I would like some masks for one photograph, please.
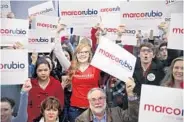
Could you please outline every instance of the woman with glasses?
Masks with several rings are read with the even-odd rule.
[[[69,116],[69,121],[71,122],[75,122],[76,117],[78,116],[85,110],[89,107],[89,104],[87,98],[87,94],[90,89],[95,87],[99,87],[99,83],[100,71],[96,68],[90,65],[90,64],[92,57],[92,52],[91,47],[89,44],[85,43],[82,43],[78,45],[74,54],[74,57],[68,72],[68,78],[66,78],[64,82],[67,80],[71,83],[72,87],[72,93],[70,101]],[[84,40],[87,40],[87,38],[84,38]]]

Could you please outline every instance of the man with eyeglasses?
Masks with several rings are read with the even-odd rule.
[[[129,99],[129,108],[125,110],[119,107],[110,108],[107,106],[106,95],[105,91],[103,89],[99,88],[92,88],[88,93],[87,97],[89,101],[90,107],[79,116],[76,118],[75,122],[137,122],[138,120],[138,103],[137,99]],[[135,83],[133,79],[131,77],[126,83],[126,90],[129,97],[129,98],[134,97],[133,88],[135,87]]]
[[[153,61],[153,59],[155,56],[155,49],[152,43],[147,42],[142,44],[141,43],[139,50],[140,48],[139,54],[139,58],[137,60],[134,72],[133,77],[135,80],[136,85],[134,89],[134,93],[136,93],[139,97],[141,93],[141,88],[142,84],[156,85],[160,85],[160,81],[162,80],[165,75],[163,68],[163,67],[159,62]]]

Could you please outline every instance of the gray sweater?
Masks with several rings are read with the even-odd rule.
[[[20,102],[17,116],[16,117],[12,117],[11,122],[27,122],[28,117],[27,112],[28,98],[28,93],[26,92],[22,92],[19,94],[21,94],[20,98]]]

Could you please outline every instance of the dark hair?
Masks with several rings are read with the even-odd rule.
[[[33,73],[36,73],[32,76],[37,77],[37,72],[36,72],[38,67],[40,66],[38,65],[44,64],[48,65],[49,69],[51,69],[51,67],[48,61],[47,62],[45,55],[44,57],[40,57],[38,58],[36,63],[35,66],[35,72]]]
[[[49,97],[47,97],[43,102],[42,100],[41,107],[41,113],[43,117],[44,113],[44,112],[47,108],[52,109],[57,109],[58,111],[58,116],[61,114],[62,110],[61,105],[59,101],[56,97],[52,96]]]
[[[167,48],[167,42],[164,42],[159,45],[159,51],[161,47],[166,46]]]
[[[72,53],[68,47],[63,47],[63,49],[62,47],[63,51],[69,52],[68,53],[70,57],[70,61],[72,61],[73,57]]]
[[[146,43],[141,44],[139,48],[139,53],[142,47],[146,47],[150,48],[153,52],[155,55],[156,51],[156,50],[153,44],[149,42],[144,42]]]
[[[2,97],[1,100],[1,102],[6,102],[10,104],[10,105],[12,109],[15,105],[15,101],[13,99],[6,97]]]

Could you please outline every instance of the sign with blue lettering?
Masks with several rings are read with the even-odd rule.
[[[29,30],[28,44],[28,48],[29,52],[51,52],[51,50],[52,50],[55,43],[54,44],[55,40],[55,33],[47,30],[39,29],[31,29],[33,30]]]
[[[11,46],[15,44],[15,42],[18,42],[22,44],[24,48],[26,48],[28,40],[28,28],[29,24],[28,20],[18,19],[14,19],[2,18],[0,19],[1,23],[0,34],[1,38],[0,45],[5,46]]]
[[[28,51],[26,50],[1,50],[1,58],[2,56],[0,63],[1,82],[0,83],[2,85],[8,85],[19,84],[23,84],[24,82],[28,77]]]
[[[92,65],[105,72],[121,80],[126,82],[130,76],[131,77],[132,77],[134,70],[136,61],[136,57],[118,45],[114,43],[108,39],[104,37],[101,37],[100,40],[100,42],[91,62],[91,66]]]

